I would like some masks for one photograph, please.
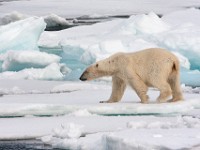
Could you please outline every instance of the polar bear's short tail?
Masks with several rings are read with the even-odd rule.
[[[177,61],[176,59],[173,63],[172,70],[169,76],[168,81],[172,90],[173,101],[183,100],[181,99],[183,99],[180,85],[180,67],[178,59]]]

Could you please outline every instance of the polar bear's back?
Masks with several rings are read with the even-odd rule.
[[[173,59],[174,61],[177,60],[176,56],[170,52],[164,49],[160,48],[151,48],[143,50],[136,52],[132,53],[131,52],[129,56],[134,57],[134,59],[138,58],[139,59],[144,59],[144,61],[146,60],[147,62],[153,60],[153,59],[160,60],[166,59],[169,58]]]
[[[149,48],[151,49],[147,49],[133,53],[131,53],[127,54],[127,56],[131,62],[130,64],[134,64],[132,66],[128,66],[130,67],[146,82],[152,82],[157,78],[167,79],[172,70],[174,63],[179,64],[177,57],[175,55],[168,51],[160,48]]]

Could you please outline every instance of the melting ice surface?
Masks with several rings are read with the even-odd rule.
[[[87,26],[81,26],[54,32],[44,31],[45,25],[44,19],[35,17],[30,17],[4,26],[0,26],[0,40],[4,42],[0,46],[0,66],[1,72],[0,77],[5,79],[7,74],[9,74],[9,78],[25,78],[38,79],[69,80],[78,80],[80,75],[85,68],[96,61],[103,59],[118,51],[127,52],[133,52],[147,48],[156,47],[160,47],[165,48],[173,52],[179,59],[182,67],[181,76],[182,83],[193,86],[200,86],[200,49],[199,39],[200,37],[200,29],[198,25],[200,24],[197,20],[200,20],[200,10],[194,9],[189,9],[182,11],[174,12],[171,14],[165,15],[160,19],[155,13],[151,12],[147,15],[144,14],[131,16],[127,19],[119,19]],[[30,68],[33,68],[39,72],[46,69],[47,66],[52,64],[57,64],[58,68],[57,73],[52,73],[52,76],[56,74],[58,75],[56,77],[34,76]],[[183,16],[188,19],[192,13],[196,19],[191,19],[187,22],[183,19],[177,20],[177,17]],[[18,71],[13,74],[12,71]]]

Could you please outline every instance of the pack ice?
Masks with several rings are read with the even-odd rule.
[[[31,79],[60,80],[64,78],[63,74],[70,71],[64,64],[59,63],[61,58],[59,55],[49,54],[45,52],[40,52],[37,43],[41,34],[45,30],[46,24],[43,18],[33,17],[29,17],[29,18],[22,20],[14,22],[4,26],[0,26],[0,39],[2,42],[0,46],[0,69],[2,73],[0,74],[0,78],[19,79],[23,78],[24,79]]]
[[[70,149],[97,149],[101,150],[108,149],[124,150],[141,149],[199,149],[200,137],[199,129],[200,125],[199,113],[200,107],[199,98],[200,88],[193,88],[182,85],[185,101],[174,103],[165,103],[159,104],[155,103],[155,99],[159,95],[158,91],[151,89],[149,93],[150,99],[150,104],[140,104],[139,99],[132,89],[128,88],[123,98],[119,103],[111,104],[99,104],[99,100],[106,100],[110,94],[111,90],[110,82],[106,83],[96,82],[88,83],[65,81],[66,83],[55,81],[19,80],[23,79],[58,80],[77,80],[85,67],[96,61],[104,58],[118,51],[131,52],[150,47],[161,47],[169,49],[179,58],[182,68],[181,74],[182,82],[187,85],[200,86],[199,59],[199,21],[200,11],[196,9],[187,9],[187,10],[171,13],[160,18],[152,12],[147,15],[143,14],[131,16],[129,19],[117,19],[88,26],[82,26],[68,29],[56,32],[48,32],[44,31],[45,23],[43,18],[33,17],[26,17],[21,20],[0,27],[1,32],[0,37],[4,42],[0,47],[0,66],[1,70],[0,77],[0,91],[4,96],[0,97],[0,140],[23,139],[32,139],[40,137],[44,143],[51,145],[55,148]]]
[[[11,78],[15,78],[16,74],[20,73],[21,75],[23,69],[34,68],[44,69],[48,65],[55,63],[59,64],[60,68],[59,73],[63,74],[63,78],[55,78],[55,80],[59,79],[70,80],[77,80],[84,69],[84,68],[98,60],[103,59],[114,53],[119,51],[126,52],[132,52],[151,47],[161,47],[170,50],[179,58],[182,67],[181,78],[182,83],[193,86],[200,86],[200,64],[200,59],[199,42],[200,32],[198,22],[200,11],[194,8],[182,11],[174,12],[171,14],[165,15],[160,19],[155,13],[151,12],[147,15],[143,14],[130,16],[128,19],[117,19],[92,25],[88,26],[81,26],[54,32],[44,31],[45,23],[43,18],[31,17],[3,26],[0,26],[0,40],[4,42],[0,46],[0,64],[1,72],[12,71],[17,71]],[[175,18],[182,16],[187,18],[190,14],[194,14],[196,19],[189,19],[189,22],[185,22],[184,19],[177,22]],[[23,55],[27,55],[28,59],[31,53],[36,56],[27,61]],[[48,59],[42,58],[44,54],[49,57],[50,62],[45,62]],[[33,52],[17,52],[15,51],[31,51]],[[44,77],[40,77],[40,79],[49,79]],[[12,69],[17,67],[17,70]],[[62,58],[59,61],[58,58]],[[39,60],[45,60],[42,62]],[[16,55],[18,59],[15,58]]]

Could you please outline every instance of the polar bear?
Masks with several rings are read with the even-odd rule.
[[[124,53],[120,52],[115,54],[88,67],[83,73],[79,79],[83,81],[90,80],[105,76],[112,76],[112,92],[110,98],[106,101],[100,101],[100,103],[111,103],[120,101],[124,93],[125,89],[128,84],[133,88],[141,100],[142,103],[148,103],[148,97],[147,95],[148,87],[155,87],[160,91],[160,95],[157,99],[158,102],[165,102],[169,99],[167,98],[172,95],[172,99],[169,101],[173,102],[183,100],[182,94],[180,86],[180,70],[179,61],[175,55],[166,50],[159,48],[152,48],[130,53]]]

